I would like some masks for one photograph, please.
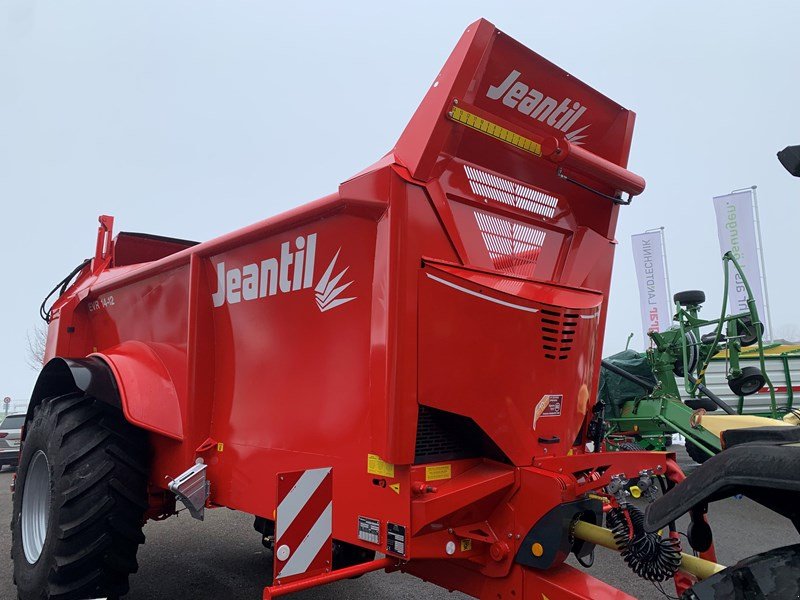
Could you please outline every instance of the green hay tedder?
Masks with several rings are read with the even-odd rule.
[[[643,353],[627,349],[604,360],[594,430],[595,443],[605,443],[608,448],[621,450],[640,449],[663,450],[677,433],[685,437],[687,450],[695,461],[701,462],[722,450],[720,434],[726,430],[780,425],[797,426],[800,413],[793,407],[792,364],[796,348],[777,355],[768,353],[774,346],[765,346],[763,339],[764,328],[744,272],[733,254],[729,252],[723,256],[724,274],[723,304],[719,318],[706,320],[698,316],[706,295],[702,291],[692,290],[675,294],[675,324],[664,332],[650,332],[650,347]],[[747,310],[728,315],[727,298],[733,269],[735,283],[747,289]],[[708,382],[709,373],[719,371],[718,366],[724,366],[724,377],[731,396],[737,398],[736,407],[731,406]],[[767,361],[781,360],[782,386],[774,386]],[[748,410],[745,399],[756,394],[769,397],[769,403],[754,403],[754,410]]]

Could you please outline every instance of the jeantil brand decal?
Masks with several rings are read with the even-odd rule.
[[[579,135],[591,125],[585,125],[575,130],[569,131],[587,110],[578,100],[573,102],[571,98],[566,98],[560,101],[544,94],[530,85],[520,81],[521,72],[513,69],[506,78],[497,85],[490,85],[486,93],[487,97],[492,100],[502,100],[503,104],[552,127],[564,133],[567,140],[576,145],[581,145],[588,135]]]
[[[241,302],[261,299],[271,296],[314,288],[316,305],[322,313],[356,299],[356,297],[341,297],[342,293],[354,282],[340,283],[350,267],[346,267],[334,275],[341,248],[336,252],[319,281],[314,285],[317,233],[295,238],[294,245],[288,241],[281,244],[280,256],[268,258],[239,267],[227,268],[225,262],[216,263],[217,289],[212,295],[213,306],[218,308],[226,304],[233,305]]]

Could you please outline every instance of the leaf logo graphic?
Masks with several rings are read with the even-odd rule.
[[[353,283],[352,280],[339,286],[339,283],[350,267],[346,267],[334,277],[332,277],[341,248],[339,248],[328,267],[315,288],[315,297],[317,305],[320,311],[324,312],[356,299],[356,297],[350,297],[340,298],[339,296]]]
[[[587,125],[572,131],[565,135],[565,138],[573,144],[576,145],[584,145],[583,139],[589,136],[585,135],[578,135],[591,126]]]

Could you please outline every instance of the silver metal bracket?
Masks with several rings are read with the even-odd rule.
[[[616,499],[619,505],[623,505],[627,503],[627,497],[630,496],[630,492],[626,488],[629,481],[624,474],[620,473],[612,476],[608,485],[606,486],[605,491]]]
[[[198,462],[174,479],[168,484],[169,490],[173,492],[178,500],[182,502],[189,511],[192,517],[199,520],[204,520],[204,510],[206,501],[210,495],[210,482],[207,481],[206,474],[207,465],[202,463],[202,459],[198,459]]]
[[[656,488],[656,484],[652,470],[648,469],[645,469],[639,472],[639,478],[637,485],[641,491],[645,499],[650,503],[655,501],[657,492]]]

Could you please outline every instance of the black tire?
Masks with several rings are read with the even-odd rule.
[[[683,306],[696,305],[704,303],[706,299],[704,292],[700,290],[689,290],[675,293],[673,298],[675,302],[679,303]]]
[[[699,447],[687,439],[685,442],[685,448],[690,458],[695,462],[699,464],[702,464],[711,457],[707,454]]]
[[[645,451],[645,448],[636,442],[624,442],[618,446],[620,451]],[[672,444],[672,439],[671,434],[667,434],[664,438],[664,446],[669,448]]]
[[[687,348],[687,356],[688,368],[690,373],[694,372],[697,367],[699,360],[699,351],[696,337],[693,331],[687,331],[684,336],[684,342]],[[673,372],[677,377],[685,377],[682,351],[678,358],[676,358],[673,368]]]
[[[624,442],[620,444],[619,443],[618,447],[620,451],[641,451],[644,449],[636,442]]]
[[[756,327],[752,322],[751,317],[747,316],[736,322],[737,335],[741,336],[739,341],[742,347],[745,347],[753,345],[757,343],[759,338],[763,335],[764,327],[762,323],[759,323]]]
[[[12,525],[12,557],[14,564],[14,578],[20,600],[76,600],[105,597],[116,598],[129,592],[128,576],[138,570],[136,555],[139,545],[144,543],[143,524],[147,507],[148,453],[147,434],[127,423],[119,410],[83,394],[71,394],[45,400],[34,410],[33,417],[27,423],[13,503]],[[50,497],[45,534],[39,557],[32,564],[26,556],[22,532],[22,512],[27,475],[35,457],[41,458],[41,453],[45,455],[50,487]],[[29,552],[36,546],[32,543],[28,547]]]
[[[701,343],[705,345],[711,345],[716,339],[718,343],[724,343],[727,339],[724,333],[719,333],[719,338],[717,338],[716,332],[709,332],[701,335]]]
[[[738,396],[746,396],[751,395],[759,391],[765,385],[766,380],[763,374],[759,368],[751,366],[746,366],[741,370],[741,374],[737,377],[728,380],[728,384],[731,391]]]
[[[774,549],[746,558],[731,566],[694,585],[681,596],[681,600],[728,600],[732,598],[743,598],[763,600],[778,600],[800,598],[800,544]]]
[[[684,404],[693,410],[703,409],[709,412],[718,410],[719,406],[708,398],[702,397],[698,397],[696,398],[689,398],[684,400]]]

